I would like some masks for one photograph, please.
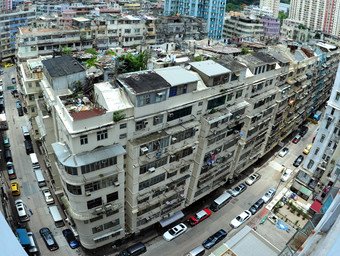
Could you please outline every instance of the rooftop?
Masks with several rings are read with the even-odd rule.
[[[97,116],[99,116],[106,113],[106,109],[103,108],[91,102],[87,97],[80,95],[73,97],[71,95],[67,95],[65,96],[60,96],[60,99],[64,105],[67,110],[74,120],[81,120]]]
[[[173,86],[196,82],[198,81],[197,77],[182,67],[176,66],[172,67],[159,69],[154,70],[157,74],[163,77],[167,82]]]
[[[193,62],[189,63],[192,67],[201,72],[211,77],[223,74],[229,73],[232,71],[227,68],[211,60],[209,60],[205,61]]]
[[[169,83],[162,77],[154,71],[138,71],[140,72],[136,72],[120,75],[118,76],[117,80],[129,89],[134,93],[136,94],[140,94],[148,92],[155,91],[171,87],[171,84]]]
[[[58,57],[42,61],[43,64],[51,77],[59,77],[66,76],[77,73],[81,72],[85,72],[84,68],[77,60],[70,56],[60,56],[62,57]]]
[[[257,58],[261,60],[266,63],[270,64],[274,64],[278,61],[276,59],[269,55],[263,52],[255,52],[253,55]]]

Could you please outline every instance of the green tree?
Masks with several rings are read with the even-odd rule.
[[[149,57],[149,56],[148,52],[144,51],[142,52],[137,54],[137,55],[129,53],[123,55],[118,58],[118,73],[125,73],[138,71],[142,70],[146,70]]]
[[[85,52],[86,53],[91,54],[97,56],[98,54],[98,52],[93,48],[88,48],[90,49],[86,49]]]
[[[97,65],[98,64],[97,57],[93,57],[85,61],[85,64],[87,68],[89,68]]]
[[[112,56],[116,56],[116,52],[112,50],[110,50],[110,49],[106,51],[105,54],[108,55]]]
[[[280,21],[281,26],[283,24],[283,20],[287,18],[288,18],[288,13],[287,13],[283,11],[279,11],[278,16],[278,17]]]
[[[69,47],[66,46],[61,49],[63,50],[61,50],[63,55],[71,55],[72,53],[72,49]]]

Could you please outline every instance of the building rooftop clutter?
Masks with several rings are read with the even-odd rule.
[[[239,72],[247,69],[247,67],[238,61],[233,59],[220,59],[216,61],[231,71],[235,73],[235,72]]]
[[[184,84],[196,82],[198,81],[198,77],[191,73],[187,70],[181,67],[177,66],[173,67],[171,67],[160,69],[153,70],[157,73],[157,74],[163,77],[171,86]]]
[[[275,58],[263,52],[257,52],[253,54],[255,57],[261,60],[266,63],[270,64],[274,64],[278,61]]]
[[[57,142],[52,144],[55,153],[59,161],[64,165],[70,167],[77,167],[86,165],[95,162],[111,158],[116,156],[121,155],[126,153],[125,149],[119,144],[115,144],[103,147],[74,155],[72,153],[69,149],[65,143]]]
[[[60,57],[43,60],[42,62],[51,77],[60,77],[85,71],[84,67],[80,64],[77,60],[70,56],[62,56]]]
[[[236,47],[228,46],[225,44],[217,42],[218,43],[213,42],[215,43],[209,41],[205,39],[206,40],[197,41],[195,45],[197,50],[198,49],[221,54],[228,54],[237,55],[241,53],[241,49]]]
[[[166,88],[171,87],[171,84],[169,83],[162,77],[154,71],[139,71],[141,72],[137,72],[126,74],[125,74],[118,76],[117,80],[120,82],[133,92],[133,93],[140,94],[148,92],[155,91]]]
[[[227,68],[211,60],[207,60],[207,61],[194,62],[188,63],[197,70],[209,76],[210,77],[228,73],[229,73],[232,71]]]
[[[102,115],[106,113],[106,109],[103,108],[96,105],[90,101],[88,97],[79,95],[74,97],[70,96],[72,95],[69,95],[65,96],[60,96],[60,99],[64,105],[67,110],[74,120],[80,120],[90,118],[96,116]]]

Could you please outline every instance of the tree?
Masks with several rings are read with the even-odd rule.
[[[287,13],[283,11],[279,11],[278,16],[278,17],[280,21],[281,27],[283,23],[284,18],[285,19],[288,18],[288,13]]]
[[[71,55],[72,51],[73,50],[69,47],[66,46],[62,48],[62,54],[65,55]]]
[[[106,51],[105,54],[108,55],[112,56],[116,56],[116,52],[110,49]]]
[[[85,61],[85,64],[87,68],[89,68],[97,65],[98,64],[97,57],[93,57]]]
[[[98,54],[98,52],[93,48],[88,48],[90,49],[86,49],[85,52],[86,53],[91,54],[97,56]]]
[[[143,52],[136,54],[128,53],[119,57],[118,60],[118,73],[125,73],[138,71],[142,70],[146,70],[149,57],[149,56],[148,52],[144,51]]]

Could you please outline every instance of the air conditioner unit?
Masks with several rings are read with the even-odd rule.
[[[96,214],[99,214],[103,212],[103,207],[96,207],[98,208],[94,208],[96,209],[94,210]]]
[[[85,191],[85,195],[87,196],[91,196],[91,192],[89,191]]]
[[[152,173],[155,172],[156,168],[154,167],[152,167],[148,169],[148,172]]]
[[[164,92],[159,92],[161,93],[157,93],[158,98],[159,97],[162,97],[164,94]]]
[[[239,131],[235,130],[234,133],[235,134],[239,134]]]
[[[107,204],[104,206],[105,210],[109,210],[112,209],[112,205],[111,204]]]
[[[171,140],[172,142],[176,142],[177,140],[177,138],[176,137],[172,137]]]
[[[170,158],[175,158],[177,156],[173,155],[170,155]]]
[[[238,116],[235,116],[236,121],[237,120],[241,118],[241,115],[236,115]]]
[[[148,121],[144,121],[143,124],[146,125],[148,124]]]
[[[154,121],[159,121],[160,119],[160,117],[156,116],[154,117]]]
[[[172,113],[168,113],[168,117],[173,117],[174,114]]]
[[[195,150],[196,148],[196,146],[192,146],[192,150]]]
[[[114,182],[114,186],[117,187],[121,184],[118,182]]]
[[[333,121],[334,117],[333,119],[333,116],[328,116],[328,119],[326,119],[330,122]]]
[[[142,154],[146,154],[148,151],[149,150],[148,147],[142,147],[140,150]]]

